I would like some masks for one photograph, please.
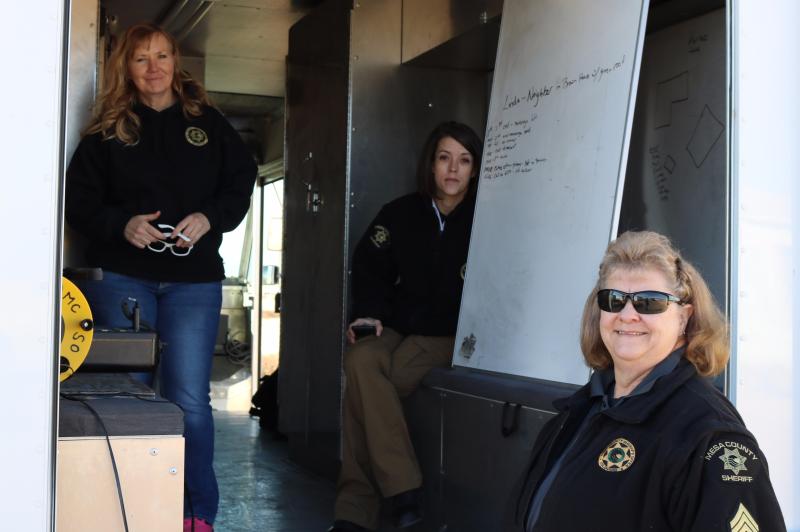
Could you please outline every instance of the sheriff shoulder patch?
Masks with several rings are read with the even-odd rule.
[[[710,463],[716,457],[721,463],[720,477],[723,482],[738,482],[749,483],[753,481],[753,477],[747,474],[754,469],[754,462],[758,461],[757,455],[745,445],[739,442],[733,441],[719,441],[710,447],[706,453],[704,459]]]
[[[631,442],[623,438],[617,438],[608,445],[599,456],[598,461],[598,465],[604,470],[610,472],[619,472],[624,471],[631,467],[635,459],[636,453],[634,446]]]
[[[753,517],[741,502],[736,513],[730,522],[731,530],[733,532],[759,532],[759,526]]]
[[[390,234],[389,230],[385,227],[381,225],[375,225],[373,229],[373,233],[370,237],[370,241],[372,242],[375,247],[381,249],[389,246],[390,242]]]

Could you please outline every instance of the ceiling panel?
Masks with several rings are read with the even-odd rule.
[[[284,61],[254,59],[225,56],[206,56],[205,84],[208,90],[212,91],[242,94],[283,97],[285,92],[285,66]]]
[[[309,4],[290,0],[236,0],[232,2],[214,1],[206,15],[191,30],[180,43],[182,55],[205,58],[205,82],[209,90],[241,94],[282,97],[284,93],[285,77],[284,61],[288,51],[288,34],[290,27],[309,10],[296,6]],[[175,6],[184,6],[167,29],[177,36],[184,33],[192,16],[204,3],[199,0],[140,0],[133,2],[129,0],[104,0],[102,4],[108,17],[115,22],[108,28],[114,35],[139,22],[150,22],[161,24]]]
[[[290,0],[276,0],[261,2],[262,6],[243,5],[244,3],[255,4],[254,0],[233,4],[216,2],[208,15],[189,35],[182,44],[185,48],[206,51],[207,55],[226,56],[257,59],[278,59],[283,61],[288,51],[288,32],[290,27],[304,15],[306,11],[293,8]]]

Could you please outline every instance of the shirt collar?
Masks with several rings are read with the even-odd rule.
[[[429,207],[447,220],[454,220],[462,216],[461,213],[466,212],[468,213],[474,209],[475,199],[475,195],[468,192],[464,198],[449,214],[445,215],[441,213],[435,203],[435,199],[430,196],[420,194],[421,204],[426,211]]]
[[[589,382],[589,391],[591,399],[600,399],[603,403],[603,410],[613,407],[630,398],[648,393],[659,378],[669,374],[677,367],[685,351],[685,346],[681,346],[668,355],[665,359],[655,365],[652,369],[630,394],[614,400],[613,395],[615,379],[613,366],[605,369],[593,372]]]
[[[180,99],[176,99],[176,101],[168,107],[160,111],[158,111],[150,107],[139,101],[135,102],[133,109],[140,117],[145,115],[154,116],[173,114],[177,111],[182,111],[182,105]]]
[[[431,202],[433,210],[436,215],[439,226],[440,233],[444,231],[446,219],[446,215],[442,214],[437,205],[435,199],[431,198]]]

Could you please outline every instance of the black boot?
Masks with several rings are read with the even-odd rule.
[[[363,532],[369,530],[366,528],[346,520],[335,520],[327,532]]]
[[[392,507],[392,516],[395,527],[401,529],[409,527],[421,522],[423,518],[421,510],[421,488],[416,489],[403,492],[391,497]]]

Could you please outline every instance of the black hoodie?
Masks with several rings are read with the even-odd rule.
[[[416,193],[393,200],[382,208],[360,241],[354,253],[352,275],[354,303],[353,318],[372,317],[405,335],[451,336],[455,334],[457,325],[475,203],[474,197],[469,195],[444,219],[444,231],[440,230],[439,218],[430,198]]]
[[[256,164],[236,132],[218,111],[206,106],[201,116],[186,119],[179,102],[160,112],[142,105],[133,108],[141,121],[139,142],[129,147],[115,139],[103,140],[99,132],[83,138],[67,169],[66,216],[69,225],[89,239],[88,260],[90,266],[149,280],[195,282],[214,281],[224,278],[224,268],[218,252],[223,233],[236,228],[248,210],[256,172]],[[208,218],[211,228],[185,257],[176,256],[167,249],[160,253],[135,247],[124,238],[123,231],[132,216],[162,211],[160,217],[150,223],[176,226],[188,213],[201,212]]]

